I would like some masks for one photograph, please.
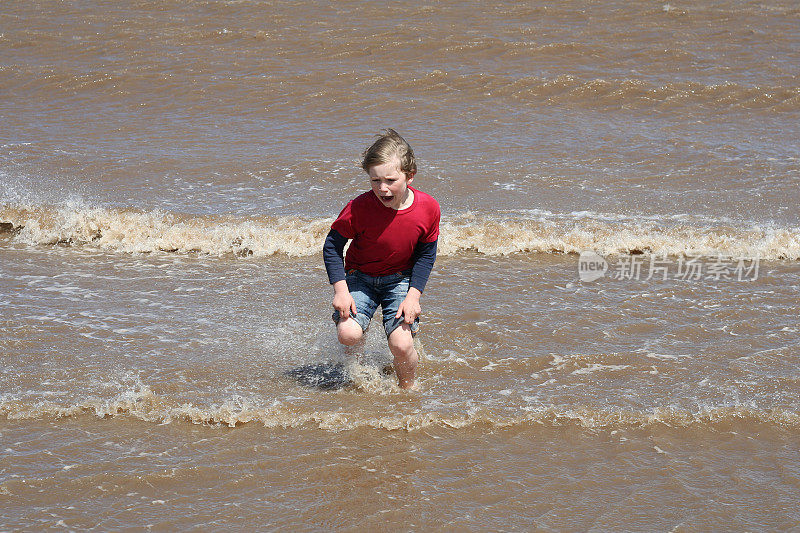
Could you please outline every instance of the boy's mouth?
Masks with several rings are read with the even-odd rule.
[[[391,195],[381,195],[380,197],[382,201],[386,202],[390,202],[393,200],[393,196]]]

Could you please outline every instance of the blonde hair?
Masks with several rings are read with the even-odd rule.
[[[362,168],[368,172],[371,167],[391,162],[396,156],[400,163],[400,170],[407,176],[412,176],[416,173],[417,168],[412,148],[395,130],[388,128],[379,137],[363,154]]]

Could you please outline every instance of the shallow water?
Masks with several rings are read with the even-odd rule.
[[[589,4],[454,3],[385,7],[359,2],[287,4],[247,2],[6,3],[0,9],[0,306],[0,529],[317,529],[770,530],[800,528],[799,386],[800,226],[797,215],[800,12],[793,3]],[[379,328],[372,328],[359,358],[346,356],[336,342],[320,243],[345,202],[367,188],[358,155],[382,127],[395,127],[415,147],[420,171],[414,185],[438,198],[443,210],[439,257],[424,296],[418,391],[403,393],[383,368],[391,359]],[[579,267],[586,251],[599,253],[608,270],[591,282]],[[297,377],[311,368],[312,383]]]

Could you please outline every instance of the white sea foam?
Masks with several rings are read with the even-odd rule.
[[[107,398],[90,397],[72,404],[60,404],[50,401],[23,401],[0,397],[0,415],[12,420],[47,419],[84,416],[107,417],[130,417],[152,423],[165,424],[184,422],[201,425],[234,427],[239,425],[253,423],[275,428],[312,427],[333,431],[344,431],[363,428],[412,431],[433,426],[457,429],[486,426],[493,427],[509,427],[531,424],[550,426],[574,425],[589,429],[612,429],[643,428],[659,426],[704,428],[709,429],[734,423],[763,424],[791,431],[800,430],[800,415],[795,410],[779,409],[762,409],[752,405],[730,405],[706,406],[694,411],[668,406],[641,410],[610,407],[541,405],[537,398],[522,397],[522,401],[533,400],[534,404],[501,409],[477,406],[471,401],[442,410],[432,406],[413,413],[394,413],[378,416],[364,412],[341,410],[304,410],[302,405],[293,405],[275,401],[265,404],[235,396],[211,405],[189,403],[155,393],[145,386]]]
[[[689,222],[671,218],[615,216],[583,212],[560,214],[542,211],[535,213],[491,214],[487,215],[463,214],[443,217],[438,252],[445,256],[468,252],[495,255],[542,253],[579,253],[588,249],[604,255],[635,253],[676,256],[681,255],[747,257],[767,260],[800,259],[800,228],[738,224],[727,221],[701,220]],[[198,253],[211,255],[266,256],[277,254],[292,256],[309,256],[320,253],[322,242],[332,222],[331,218],[272,217],[240,218],[229,216],[196,216],[157,211],[139,211],[102,208],[24,206],[8,204],[0,207],[0,230],[13,234],[16,241],[32,245],[72,244],[94,246],[105,250],[128,253]]]
[[[616,371],[625,369],[630,367],[630,365],[611,365],[595,364],[591,364],[591,365],[574,370],[571,374],[589,374],[594,372],[605,371]]]

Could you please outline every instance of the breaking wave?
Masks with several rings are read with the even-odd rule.
[[[92,245],[106,250],[129,253],[173,252],[180,253],[199,253],[212,255],[267,256],[281,253],[292,256],[306,256],[317,252],[330,227],[331,219],[304,220],[292,217],[249,219],[239,219],[232,217],[215,217],[185,216],[159,211],[144,212],[101,208],[6,208],[0,208],[0,230],[14,233],[17,241],[33,245],[67,244],[72,245]]]
[[[439,253],[446,256],[470,251],[492,256],[525,253],[578,253],[589,249],[601,254],[635,254],[749,257],[767,260],[800,260],[800,228],[734,224],[729,222],[615,216],[587,213],[558,214],[548,213],[500,213],[489,215],[466,214],[442,219]],[[230,216],[181,215],[159,211],[146,212],[105,208],[45,207],[6,206],[0,206],[0,233],[10,234],[15,242],[31,245],[87,245],[114,252],[133,253],[195,253],[219,256],[266,256],[281,254],[294,257],[311,256],[318,253],[331,224],[332,218],[269,217],[241,218]]]
[[[447,412],[428,410],[410,414],[394,413],[382,416],[371,416],[365,413],[338,411],[304,411],[302,405],[286,405],[277,402],[269,406],[259,405],[238,397],[210,406],[195,405],[155,394],[147,386],[133,391],[126,391],[111,399],[89,398],[70,405],[60,405],[51,401],[29,402],[8,399],[0,400],[0,415],[12,420],[58,419],[90,415],[101,418],[125,416],[160,424],[184,422],[200,425],[233,427],[252,423],[271,428],[315,427],[322,430],[344,431],[362,428],[396,431],[412,431],[429,427],[442,427],[456,429],[478,427],[498,428],[531,425],[551,427],[573,426],[591,430],[664,427],[720,430],[734,424],[761,424],[791,431],[800,430],[800,412],[784,409],[758,409],[751,406],[729,406],[711,407],[694,411],[673,407],[658,407],[645,411],[583,406],[549,406],[535,407],[523,406],[512,409],[472,408]]]

